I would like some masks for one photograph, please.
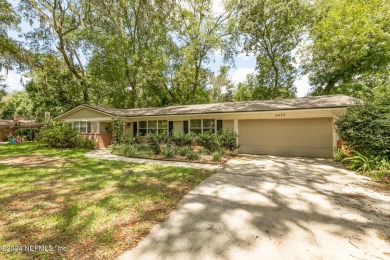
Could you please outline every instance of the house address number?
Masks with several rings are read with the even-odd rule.
[[[285,117],[285,113],[277,113],[276,112],[275,117]]]

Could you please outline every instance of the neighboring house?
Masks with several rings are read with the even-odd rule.
[[[16,131],[20,128],[23,132],[23,129],[28,128],[36,128],[38,129],[44,126],[44,123],[39,123],[34,120],[25,120],[15,115],[14,120],[8,120],[0,119],[0,141],[4,141],[9,139],[10,135],[16,136]]]
[[[82,133],[97,141],[100,148],[109,145],[111,141],[111,123],[113,116],[121,116],[125,124],[125,133],[132,135],[145,135],[149,133],[193,132],[198,133],[208,131],[215,132],[221,129],[234,131],[238,133],[239,153],[279,155],[284,156],[302,156],[331,158],[337,146],[338,138],[334,129],[334,122],[340,114],[344,113],[349,105],[353,102],[352,98],[342,95],[323,96],[283,99],[222,103],[187,105],[153,108],[119,109],[87,105],[81,105],[64,113],[55,119],[71,124]]]

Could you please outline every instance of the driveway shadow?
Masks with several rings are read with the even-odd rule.
[[[390,236],[390,198],[388,193],[381,194],[362,187],[362,183],[369,182],[369,179],[344,169],[337,164],[329,161],[304,158],[290,158],[267,156],[250,156],[244,155],[232,160],[227,163],[221,173],[214,174],[184,197],[178,207],[165,222],[155,226],[150,233],[137,247],[121,256],[121,259],[253,259],[263,258],[292,259],[334,259],[357,258],[366,259],[373,258],[384,259],[390,255],[390,245],[383,239]]]

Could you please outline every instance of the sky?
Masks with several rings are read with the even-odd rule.
[[[255,56],[252,54],[247,55],[244,53],[240,53],[235,58],[235,66],[230,66],[229,77],[235,84],[245,81],[247,75],[255,72],[256,63]],[[24,90],[23,82],[25,84],[28,80],[28,78],[24,77],[19,73],[12,70],[7,73],[3,70],[1,73],[5,79],[5,83],[9,86],[8,91],[19,91]],[[294,84],[297,88],[297,96],[300,97],[307,95],[308,92],[311,87],[309,84],[307,76],[303,76],[303,77],[296,80]],[[223,65],[223,56],[217,53],[212,60],[207,66],[208,68],[217,73],[221,65]],[[215,13],[220,13],[223,9],[221,2],[223,0],[214,0],[213,7]],[[21,25],[22,32],[28,31],[31,28],[29,24],[24,21]],[[10,36],[17,38],[18,33],[14,32]]]

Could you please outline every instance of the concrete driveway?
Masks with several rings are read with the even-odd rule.
[[[373,183],[367,178],[341,168],[337,163],[321,160],[247,155],[231,160],[220,173],[212,175],[184,197],[176,210],[172,212],[166,221],[155,226],[147,237],[135,248],[122,255],[119,259],[341,259],[390,259],[390,193],[373,191],[369,186]]]

